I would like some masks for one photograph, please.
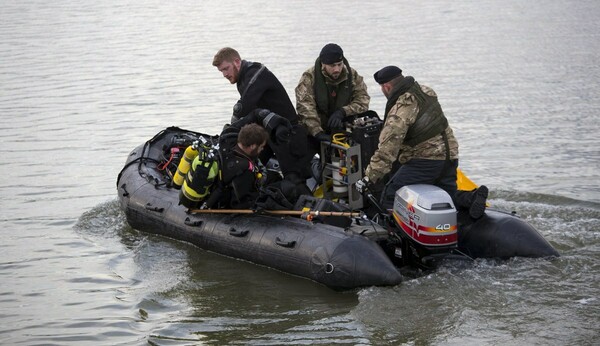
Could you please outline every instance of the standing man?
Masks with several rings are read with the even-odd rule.
[[[231,121],[232,124],[252,112],[257,108],[266,109],[287,119],[293,127],[290,140],[285,143],[279,143],[269,140],[268,145],[260,156],[265,165],[274,153],[279,162],[284,178],[297,184],[304,183],[305,179],[309,174],[307,152],[306,131],[299,123],[299,118],[284,87],[273,73],[260,63],[243,60],[235,49],[226,47],[219,50],[214,57],[212,64],[216,67],[231,84],[236,84],[241,99],[234,105]]]
[[[403,186],[413,184],[433,184],[445,190],[454,200],[457,207],[469,208],[470,217],[479,218],[484,214],[488,188],[483,186],[471,192],[457,191],[456,176],[458,165],[458,143],[437,99],[436,93],[430,87],[419,85],[412,76],[403,77],[401,69],[396,66],[387,66],[375,73],[374,77],[387,99],[385,111],[384,125],[379,138],[379,146],[366,169],[364,178],[356,183],[357,190],[362,193],[371,183],[380,188],[385,183],[381,196],[382,207],[386,209],[392,208],[396,191]]]
[[[362,113],[368,110],[370,98],[367,92],[367,87],[360,75],[352,68],[344,57],[342,48],[334,43],[329,43],[323,47],[314,65],[305,71],[301,77],[298,85],[295,90],[297,111],[311,138],[309,146],[313,156],[317,151],[320,141],[331,141],[331,135],[336,132],[344,130],[343,122],[345,117]]]

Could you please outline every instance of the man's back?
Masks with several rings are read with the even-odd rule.
[[[289,96],[281,83],[277,78],[270,70],[260,63],[243,60],[241,66],[239,79],[237,83],[237,88],[240,94],[240,100],[241,108],[238,115],[242,117],[246,115],[257,108],[267,109],[286,118],[293,124],[298,123],[298,117]]]

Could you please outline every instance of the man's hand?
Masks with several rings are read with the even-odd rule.
[[[288,143],[290,140],[291,135],[293,127],[291,125],[287,119],[283,118],[283,119],[287,121],[280,124],[276,127],[275,132],[275,138],[277,143],[280,144]]]
[[[327,125],[330,129],[338,128],[342,128],[343,126],[343,120],[346,114],[342,107],[332,113],[329,118]]]
[[[269,132],[270,132],[281,126],[291,129],[292,127],[290,121],[284,117],[265,109],[261,109],[257,114],[259,121],[261,121],[264,128]]]
[[[331,142],[331,136],[323,132],[318,132],[314,137],[320,142]]]
[[[267,109],[257,109],[256,116],[270,135],[274,137],[275,141],[279,144],[283,144],[289,142],[292,134],[293,127],[288,119],[273,112]]]
[[[366,192],[368,190],[370,185],[370,181],[368,177],[366,176],[356,182],[355,186],[357,191],[362,194]]]

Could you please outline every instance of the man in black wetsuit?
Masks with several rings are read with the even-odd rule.
[[[262,162],[266,163],[275,154],[285,179],[297,184],[304,184],[306,178],[310,176],[310,158],[307,151],[307,131],[299,122],[299,118],[289,97],[282,84],[273,73],[260,63],[243,60],[235,49],[226,47],[219,50],[214,57],[213,64],[231,84],[236,84],[241,99],[235,104],[231,120],[232,124],[259,108],[266,109],[283,117],[289,121],[292,126],[289,140],[276,142],[270,139],[267,146],[260,156]]]
[[[237,137],[237,143],[227,153],[223,158],[222,175],[222,185],[224,190],[223,203],[225,208],[242,209],[248,209],[254,206],[255,202],[259,195],[259,186],[263,181],[260,176],[260,164],[258,158],[259,155],[266,145],[269,136],[265,129],[258,124],[252,123],[242,127]]]

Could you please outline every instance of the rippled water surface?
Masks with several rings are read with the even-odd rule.
[[[0,345],[38,345],[341,344],[382,345],[596,345],[600,343],[600,173],[600,97],[600,4],[596,1],[424,1],[238,1],[7,1],[0,11],[0,147],[2,158],[0,192]],[[323,44],[330,42],[341,44],[352,66],[365,77],[371,96],[371,108],[381,113],[386,103],[371,75],[384,65],[396,64],[423,84],[434,88],[460,142],[461,167],[471,178],[490,187],[492,206],[517,212],[540,231],[563,255],[557,259],[514,259],[506,262],[482,261],[467,265],[450,264],[437,272],[393,287],[336,292],[307,280],[207,252],[184,243],[131,230],[117,206],[115,180],[130,150],[169,125],[216,134],[230,115],[238,94],[211,64],[215,51],[227,45],[237,48],[246,59],[264,62],[281,80],[291,97],[302,72],[312,64]]]

